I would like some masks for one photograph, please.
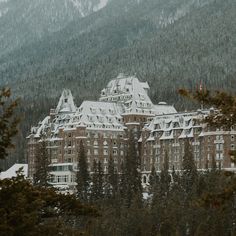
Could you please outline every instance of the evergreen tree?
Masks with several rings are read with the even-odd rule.
[[[50,162],[47,147],[47,142],[43,135],[41,135],[41,137],[36,147],[35,164],[35,172],[33,180],[34,184],[34,185],[41,186],[45,186],[43,187],[49,186],[50,175],[49,170],[49,166]]]
[[[179,177],[175,170],[174,164],[172,168],[172,174],[171,172],[173,183],[173,184],[176,183],[180,182],[179,181]]]
[[[74,195],[70,195],[58,194],[55,189],[42,187],[33,185],[28,181],[19,173],[15,178],[0,180],[0,211],[1,215],[0,228],[0,235],[20,235],[24,236],[37,235],[81,235],[81,233],[85,231],[86,224],[82,225],[80,229],[75,227],[75,225],[69,223],[76,219],[81,220],[89,217],[89,218],[97,216],[97,211],[91,207],[82,205],[78,199],[76,199]]]
[[[197,176],[197,170],[195,164],[194,158],[192,150],[190,143],[188,139],[186,139],[185,142],[184,149],[184,153],[182,165],[183,171],[183,178],[182,176],[183,182],[183,186],[187,193],[191,192],[196,186]]]
[[[97,163],[95,159],[94,158],[93,165],[93,170],[92,177],[91,186],[92,184],[91,189],[91,201],[93,202],[97,201],[98,197],[97,199],[98,193],[98,172]]]
[[[118,190],[118,175],[117,171],[116,171],[114,166],[114,162],[112,158],[113,157],[110,157],[108,163],[108,172],[106,180],[106,197],[109,199],[114,199],[117,194]]]
[[[136,144],[133,133],[131,132],[130,131],[130,136],[128,142],[128,148],[124,166],[125,171],[124,174],[126,185],[127,186],[126,193],[125,203],[127,207],[130,207],[133,202],[139,202],[140,205],[142,202],[142,190],[141,179],[140,166],[140,162],[136,146]]]
[[[103,199],[104,195],[104,173],[102,164],[100,160],[99,160],[97,168],[98,168],[98,199],[101,200]]]
[[[193,235],[197,224],[196,222],[197,220],[193,213],[195,209],[192,207],[191,202],[198,197],[198,182],[199,184],[197,170],[195,165],[194,158],[190,142],[187,138],[185,141],[184,152],[183,161],[182,165],[183,165],[182,181],[182,185],[184,196],[182,202],[183,200],[183,206],[182,210],[184,218],[185,219],[182,226],[182,234],[185,235]]]
[[[211,171],[214,171],[212,172],[216,171],[217,167],[214,153],[212,156],[212,158],[211,163],[212,161],[211,166]]]
[[[161,171],[160,181],[161,187],[161,193],[163,196],[167,196],[167,195],[169,191],[171,179],[171,177],[169,173],[169,157],[166,149],[164,158],[163,169]]]
[[[153,195],[155,191],[155,190],[157,187],[159,181],[158,176],[156,172],[155,166],[153,164],[151,172],[149,179],[149,194],[152,194]]]
[[[118,193],[119,191],[120,198],[125,199],[127,192],[127,188],[126,175],[126,171],[124,162],[122,160],[120,167],[119,179],[118,186]]]
[[[104,193],[104,188],[103,190],[104,184],[104,176],[102,166],[100,160],[97,164],[96,160],[94,160],[93,165],[92,183],[91,194],[91,201],[95,202],[100,201],[103,199]]]
[[[10,96],[11,98],[11,93],[10,89],[4,88],[0,90],[0,159],[6,159],[8,152],[10,148],[14,147],[12,140],[15,135],[16,135],[18,131],[17,127],[19,123],[19,118],[15,116],[15,112],[17,105],[18,107],[19,101],[17,100],[11,101]]]
[[[79,147],[78,160],[76,181],[77,183],[77,195],[79,199],[83,202],[88,202],[89,198],[89,189],[90,185],[89,181],[90,179],[88,171],[87,162],[83,141],[81,139]]]

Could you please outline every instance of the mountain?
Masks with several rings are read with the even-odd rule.
[[[174,104],[178,109],[183,110],[193,106],[178,96],[176,90],[181,87],[195,88],[201,82],[210,89],[222,89],[235,92],[236,86],[235,80],[236,70],[236,20],[235,16],[236,6],[235,0],[111,0],[102,8],[83,15],[78,11],[74,4],[70,5],[75,15],[68,20],[64,20],[65,24],[60,23],[58,29],[54,23],[53,28],[36,37],[32,32],[38,32],[36,24],[28,31],[24,28],[20,28],[23,23],[18,26],[20,32],[12,30],[18,37],[27,38],[0,56],[0,86],[10,86],[15,96],[22,98],[22,106],[19,111],[25,116],[22,126],[22,136],[25,136],[30,126],[47,114],[49,108],[54,106],[59,95],[64,87],[71,89],[78,105],[85,99],[95,100],[99,95],[100,91],[110,79],[115,77],[121,72],[129,74],[135,74],[142,80],[147,80],[151,86],[150,96],[154,102],[164,101]],[[36,0],[49,8],[49,1]],[[17,20],[11,23],[17,30]],[[42,17],[47,22],[51,22],[46,17]],[[4,28],[0,20],[0,29]],[[24,18],[28,25],[28,18]],[[45,29],[49,28],[45,22]],[[58,9],[63,5],[59,4]]]
[[[79,23],[79,19],[95,12],[106,6],[109,0],[0,0],[0,30],[1,34],[0,39],[0,56],[11,51],[16,48],[42,38],[51,33],[59,31],[68,25],[68,23],[76,19]]]
[[[155,100],[164,99],[181,107],[183,102],[176,94],[176,89],[185,86],[195,87],[200,80],[212,88],[218,88],[233,89],[233,77],[235,73],[235,26],[236,21],[234,14],[236,6],[233,0],[142,0],[120,0],[110,2],[104,9],[86,17],[71,21],[66,27],[43,38],[26,45],[0,58],[0,73],[3,83],[13,87],[15,95],[22,96],[27,100],[35,99],[35,93],[40,91],[41,97],[53,99],[57,96],[63,87],[72,88],[80,101],[85,98],[94,98],[98,93],[98,88],[102,88],[110,79],[121,72],[134,73],[151,83],[151,95]],[[174,92],[176,96],[169,96]]]

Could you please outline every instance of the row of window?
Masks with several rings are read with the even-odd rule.
[[[61,175],[59,176],[51,176],[50,178],[50,182],[53,183],[64,183],[75,182],[75,177],[74,175],[68,176],[70,175]]]
[[[98,155],[99,153],[99,149],[94,149],[93,152],[93,154],[89,148],[87,151],[88,156],[89,155],[94,154],[94,155]],[[113,149],[112,152],[112,153],[114,156],[119,155],[119,153],[117,149]],[[103,155],[108,155],[109,154],[109,150],[108,149],[104,149],[103,151]],[[124,151],[122,150],[120,150],[120,155],[123,156],[124,155]]]

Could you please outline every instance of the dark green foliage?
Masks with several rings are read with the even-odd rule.
[[[226,130],[230,130],[232,126],[236,125],[236,96],[233,94],[228,93],[223,91],[217,91],[214,93],[212,93],[208,90],[193,92],[184,89],[180,89],[179,92],[181,95],[203,104],[209,107],[213,107],[218,110],[213,110],[211,114],[204,119],[204,123],[205,122],[212,128],[222,128]]]
[[[96,160],[94,160],[93,167],[92,181],[91,196],[91,201],[95,203],[102,200],[104,197],[104,175],[102,165],[100,161],[97,164]]]
[[[77,174],[76,178],[77,186],[77,195],[79,199],[83,202],[88,202],[89,198],[89,189],[90,185],[89,183],[90,177],[88,171],[87,160],[84,147],[83,141],[82,140],[80,141],[78,157]]]
[[[38,143],[36,147],[35,162],[35,172],[33,180],[34,184],[34,185],[43,187],[49,186],[50,175],[49,170],[50,159],[49,158],[47,146],[47,142],[43,136],[42,134],[40,140]]]
[[[97,216],[97,213],[95,209],[83,205],[72,195],[64,195],[56,193],[55,190],[46,188],[38,187],[32,185],[20,175],[11,179],[0,180],[0,215],[1,213],[0,229],[1,235],[17,236],[18,235],[50,235],[79,235],[85,229],[76,229],[68,223],[77,219],[81,219],[86,216],[86,217]]]
[[[121,162],[121,164],[119,176],[119,181],[118,185],[119,195],[123,198],[125,195],[127,190],[126,177],[126,171],[124,162]]]
[[[121,188],[123,192],[122,198],[123,197],[125,202],[125,206],[129,207],[135,202],[140,205],[142,204],[142,188],[141,181],[140,164],[140,160],[137,151],[136,144],[134,136],[132,132],[130,132],[129,135],[128,145],[127,150],[127,154],[125,158],[123,174],[122,179],[122,184]]]
[[[114,199],[118,194],[118,174],[114,166],[114,160],[110,156],[108,163],[108,173],[106,179],[106,198],[109,199]]]
[[[14,147],[13,142],[13,137],[17,134],[18,130],[17,127],[19,123],[19,119],[15,115],[16,108],[18,105],[18,100],[11,101],[11,93],[10,89],[3,88],[0,92],[0,159],[6,159],[9,149]]]
[[[212,129],[220,128],[224,130],[231,130],[231,128],[235,128],[236,122],[236,98],[235,94],[231,94],[223,91],[216,91],[215,93],[211,93],[211,92],[207,90],[194,92],[184,89],[180,89],[179,92],[181,95],[199,103],[201,103],[209,107],[213,107],[215,109],[201,122],[204,122]],[[236,151],[233,151],[229,150],[229,155],[231,155],[232,162],[236,162]]]
[[[150,180],[149,183],[150,187],[149,185],[149,192],[150,194],[154,194],[155,190],[156,189],[158,184],[159,184],[159,177],[156,172],[155,166],[153,164],[152,169],[149,179]]]
[[[44,188],[47,184],[47,160],[46,143],[42,137],[42,142],[38,143],[41,145],[39,149],[38,158],[41,161],[39,166],[39,162],[35,181],[37,186],[32,185],[22,174],[22,169],[19,170],[16,177],[9,179],[0,180],[0,212],[1,216],[0,227],[0,235],[15,236],[21,235],[23,236],[54,235],[80,235],[84,232],[88,217],[97,216],[97,211],[91,207],[82,205],[75,195],[68,195],[58,194],[54,188]],[[12,138],[16,133],[16,125],[18,124],[18,120],[13,117],[14,108],[18,104],[15,102],[9,103],[10,105],[5,107],[6,102],[3,98],[9,99],[10,94],[10,90],[2,90],[0,102],[0,105],[2,105],[0,121],[3,136],[1,137],[0,148],[4,158],[6,155],[8,150],[7,149],[12,146],[11,143]],[[82,222],[83,219],[84,224],[80,223],[78,228],[75,224],[75,222]]]
[[[195,163],[191,145],[188,139],[186,139],[185,142],[184,150],[184,154],[182,163],[183,175],[183,184],[184,190],[188,193],[194,190],[197,179],[197,171]]]
[[[169,159],[167,151],[165,153],[163,168],[160,175],[160,182],[161,190],[161,194],[165,196],[168,194],[170,186],[171,178],[170,174],[169,173]]]

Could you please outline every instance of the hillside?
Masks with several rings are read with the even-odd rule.
[[[93,94],[97,95],[98,88],[102,88],[105,83],[120,72],[135,73],[143,79],[147,79],[152,85],[151,95],[155,100],[163,99],[176,104],[176,97],[169,97],[179,86],[195,86],[200,79],[212,88],[232,88],[232,81],[235,71],[235,19],[234,14],[236,6],[232,0],[222,1],[218,0],[203,4],[199,1],[194,1],[186,9],[186,1],[159,1],[149,0],[132,5],[124,11],[125,3],[111,4],[106,9],[81,20],[79,25],[76,21],[70,23],[68,27],[39,41],[27,45],[2,58],[0,62],[0,71],[3,83],[7,83],[14,89],[15,93],[28,99],[35,98],[35,90],[44,96],[55,98],[63,87],[76,88],[79,93],[80,100],[90,96],[89,91],[93,90],[94,84],[96,89]]]
[[[105,6],[109,1],[107,0],[49,0],[0,0],[0,30],[1,34],[0,41],[0,56],[10,52],[13,50],[43,38],[66,27],[71,21],[75,20],[79,23],[80,19],[97,11]]]
[[[88,16],[73,20],[64,28],[25,45],[0,58],[0,86],[7,85],[13,89],[13,95],[21,97],[23,106],[19,109],[26,119],[22,126],[22,136],[26,136],[29,127],[45,115],[51,106],[55,106],[57,99],[63,88],[71,88],[78,105],[84,99],[97,99],[100,91],[109,80],[121,72],[129,74],[135,74],[142,80],[148,80],[151,86],[151,97],[155,103],[162,100],[175,105],[178,109],[183,110],[191,106],[176,94],[176,90],[181,87],[187,87],[195,89],[201,80],[209,89],[222,89],[235,91],[236,87],[235,81],[236,67],[236,20],[235,16],[236,6],[234,0],[194,0],[190,1],[184,0],[151,0],[141,1],[133,0],[127,1],[121,0],[119,1],[111,1],[106,7]]]

